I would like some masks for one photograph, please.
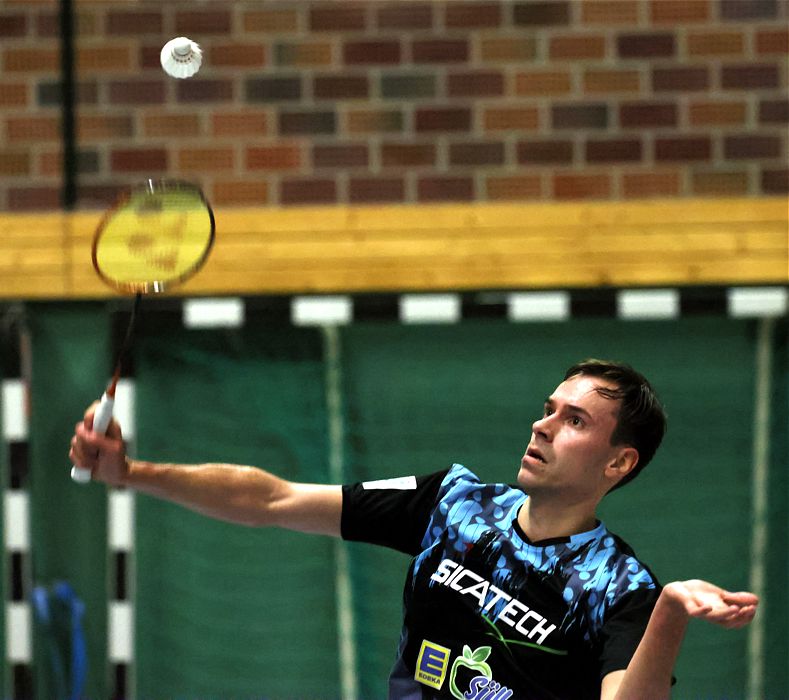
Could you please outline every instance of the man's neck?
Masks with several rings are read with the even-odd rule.
[[[517,519],[519,525],[530,541],[535,542],[561,537],[566,537],[594,529],[597,522],[595,510],[596,504],[583,503],[559,506],[555,503],[538,497],[529,497],[519,511]]]

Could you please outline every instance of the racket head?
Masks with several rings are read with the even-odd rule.
[[[103,217],[94,236],[92,248],[92,262],[97,273],[106,284],[120,292],[132,294],[162,293],[185,281],[201,268],[209,254],[214,242],[215,224],[212,209],[198,186],[185,181],[169,179],[155,180],[149,179],[122,194],[114,205]]]

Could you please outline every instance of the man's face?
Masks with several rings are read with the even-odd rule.
[[[575,503],[593,497],[601,497],[612,484],[604,478],[605,467],[615,462],[623,447],[611,446],[611,437],[616,426],[621,401],[604,398],[595,390],[595,386],[616,389],[615,385],[598,378],[579,375],[562,382],[546,401],[542,418],[533,423],[531,439],[521,462],[518,481],[530,495],[547,494],[558,496],[568,503]]]

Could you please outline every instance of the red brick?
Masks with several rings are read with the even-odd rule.
[[[366,26],[366,9],[364,5],[353,4],[341,2],[334,2],[312,7],[310,9],[309,23],[311,31],[317,32],[326,31],[344,31],[363,30]]]
[[[710,85],[708,67],[685,67],[681,68],[652,68],[652,87],[654,92],[673,92],[706,91]]]
[[[332,134],[336,133],[336,115],[334,111],[317,111],[301,110],[303,111],[282,112],[278,113],[278,130],[281,135],[299,135]]]
[[[159,36],[164,32],[163,15],[162,11],[132,11],[113,9],[109,9],[107,13],[106,24],[108,35],[125,36],[150,34]]]
[[[0,12],[0,38],[13,38],[24,37],[27,33],[28,29],[27,18],[25,14],[9,12]]]
[[[679,195],[682,181],[681,174],[675,171],[659,172],[648,171],[650,172],[625,173],[622,177],[622,190],[625,198],[675,197]]]
[[[471,110],[466,108],[445,107],[447,108],[421,108],[416,110],[415,119],[415,128],[416,132],[469,131],[471,127]]]
[[[214,135],[221,136],[260,136],[268,134],[269,130],[268,123],[268,117],[265,112],[245,111],[238,112],[226,112],[214,113],[211,118],[211,130]]]
[[[243,18],[243,25],[244,31],[249,33],[256,32],[270,33],[278,35],[298,31],[299,27],[299,14],[297,10],[289,8],[275,9],[251,10],[244,13]]]
[[[487,200],[514,200],[539,199],[543,196],[542,187],[542,178],[538,176],[492,176],[487,179],[486,184]]]
[[[231,79],[219,80],[201,79],[203,80],[179,80],[176,84],[176,93],[178,102],[186,103],[207,102],[228,102],[233,100],[234,96],[234,83]]]
[[[568,94],[572,91],[572,80],[569,70],[560,71],[554,70],[531,70],[517,73],[515,79],[515,94],[521,96],[533,96],[537,97],[563,95]]]
[[[591,94],[610,94],[632,92],[637,93],[641,88],[641,74],[638,70],[598,69],[589,69],[584,74],[584,92]]]
[[[216,181],[213,186],[212,202],[218,206],[261,206],[268,203],[268,184],[264,181],[252,181],[248,179],[240,180]]]
[[[608,105],[603,103],[576,103],[572,104],[554,104],[551,108],[552,125],[554,129],[563,129],[567,128],[580,129],[605,129],[608,124]]]
[[[724,157],[728,160],[751,159],[767,159],[780,157],[785,154],[781,144],[780,136],[745,134],[747,135],[729,135],[724,138]]]
[[[637,25],[639,18],[639,3],[629,0],[595,0],[591,2],[580,2],[581,14],[581,19],[584,24],[601,25],[606,27],[617,25]]]
[[[668,33],[640,33],[638,34],[624,34],[617,37],[617,53],[620,58],[643,58],[670,57],[675,55],[676,50],[674,34]]]
[[[607,173],[573,174],[554,174],[553,181],[553,196],[558,200],[583,199],[608,199],[611,195],[611,178]]]
[[[693,194],[702,196],[727,195],[732,196],[748,194],[748,173],[743,171],[736,171],[732,172],[693,172],[691,185]]]
[[[570,164],[573,160],[573,142],[569,140],[526,140],[517,144],[517,160],[520,165],[541,165]]]
[[[633,102],[620,104],[619,125],[624,128],[647,128],[669,126],[676,126],[678,121],[677,106],[672,103]]]
[[[517,130],[526,131],[539,129],[540,124],[540,110],[535,107],[492,107],[485,110],[483,117],[483,123],[485,131]]]
[[[231,44],[215,45],[210,47],[209,52],[209,65],[219,67],[257,68],[265,65],[265,47],[259,43]]]
[[[210,172],[233,170],[235,166],[235,153],[232,147],[209,147],[207,148],[191,148],[178,150],[177,159],[177,166],[180,171],[185,173],[192,172]]]
[[[710,0],[650,0],[650,18],[653,24],[667,24],[673,26],[680,24],[708,22],[711,17]]]
[[[502,8],[499,2],[450,2],[445,4],[445,25],[450,28],[491,28],[500,26],[502,21]]]
[[[113,104],[139,105],[146,104],[163,104],[166,97],[166,85],[164,79],[147,79],[145,80],[135,80],[113,81],[109,83],[109,101]]]
[[[296,180],[288,180],[281,182],[279,204],[288,205],[327,204],[334,204],[337,200],[336,180],[332,179],[300,179]]]
[[[114,184],[90,185],[80,184],[77,189],[77,199],[79,206],[92,209],[101,208],[105,208],[116,203],[122,192],[127,189],[128,183]]]
[[[474,183],[472,177],[426,177],[418,180],[417,187],[417,198],[419,202],[454,201],[471,202],[474,198]]]
[[[350,65],[387,65],[398,64],[401,59],[401,47],[399,41],[389,40],[374,40],[370,41],[356,41],[346,42],[343,47],[343,63]]]
[[[302,154],[300,146],[279,145],[251,147],[246,150],[246,170],[289,170],[298,169],[302,162]]]
[[[9,143],[24,142],[48,142],[60,140],[60,118],[45,116],[39,117],[29,115],[22,117],[9,117],[6,121],[6,132]]]
[[[369,162],[367,144],[332,144],[330,145],[314,145],[312,151],[312,163],[315,168],[352,168],[367,167]]]
[[[26,106],[28,103],[28,86],[24,83],[0,83],[0,106]]]
[[[713,56],[732,55],[739,56],[743,55],[745,47],[745,37],[742,32],[728,31],[700,31],[688,33],[686,41],[689,56]]]
[[[143,125],[144,135],[148,137],[188,138],[201,135],[202,131],[200,117],[197,113],[175,114],[161,114],[157,113],[143,116]]]
[[[52,186],[33,186],[29,187],[13,187],[8,189],[8,210],[13,211],[44,210],[54,210],[59,209],[61,205],[60,198],[60,188]]]
[[[10,49],[4,51],[3,71],[11,73],[33,73],[37,72],[48,73],[59,71],[59,53],[58,49],[36,48],[18,48]]]
[[[515,26],[555,26],[568,25],[570,21],[570,5],[569,1],[551,0],[542,1],[529,0],[517,3],[513,6],[513,19]]]
[[[382,29],[398,29],[402,30],[413,29],[430,29],[433,25],[433,5],[426,3],[410,2],[406,3],[395,2],[376,5],[375,10],[377,26]]]
[[[87,114],[78,112],[76,122],[77,137],[79,142],[105,142],[117,139],[128,139],[134,135],[134,124],[131,115],[93,114]]]
[[[756,52],[761,55],[778,54],[785,54],[789,53],[789,30],[783,29],[781,30],[764,30],[756,32]]]
[[[315,99],[354,99],[367,98],[369,94],[368,76],[364,75],[320,75],[313,78],[313,95]]]
[[[412,59],[414,63],[457,63],[469,61],[469,44],[467,40],[447,39],[426,39],[413,41],[411,47]]]
[[[474,72],[450,73],[447,77],[447,88],[449,97],[496,97],[504,94],[504,77],[502,73],[497,71],[476,71]]]
[[[585,157],[588,163],[641,161],[642,157],[642,142],[638,139],[599,139],[601,140],[587,140]]]
[[[405,184],[403,178],[351,178],[349,186],[349,200],[351,204],[382,203],[388,202],[393,203],[405,201]]]
[[[387,133],[403,131],[404,123],[403,113],[399,110],[381,110],[359,109],[359,110],[348,110],[346,126],[348,133]]]
[[[779,87],[779,70],[777,64],[745,64],[743,65],[735,65],[723,66],[721,70],[721,84],[724,89],[741,89],[774,88]]]
[[[109,46],[85,47],[78,47],[76,53],[76,70],[79,75],[102,73],[128,73],[132,71],[133,64],[131,46],[123,46],[116,42]]]
[[[31,172],[31,160],[29,151],[16,151],[0,150],[0,176],[14,176],[29,175]]]
[[[402,144],[384,143],[381,147],[381,158],[383,167],[408,167],[435,166],[437,154],[435,145],[431,144]]]
[[[779,168],[777,169],[766,169],[761,172],[761,189],[763,193],[771,195],[776,194],[789,194],[789,168]]]
[[[703,136],[699,137],[669,137],[656,139],[655,146],[655,161],[661,162],[710,161],[712,154],[712,143],[710,137]]]
[[[764,100],[759,103],[759,124],[785,124],[789,123],[789,99],[784,99],[780,100]]]
[[[450,144],[449,150],[449,157],[450,165],[455,166],[474,166],[503,165],[505,157],[505,151],[504,144],[500,142],[465,142]]]
[[[251,103],[261,102],[265,103],[282,102],[299,102],[302,97],[302,78],[298,76],[283,76],[268,76],[247,78],[244,83],[245,93],[245,101]]]
[[[551,59],[603,59],[606,54],[606,40],[604,36],[598,35],[574,34],[576,35],[562,35],[551,37],[549,47],[549,54]]]
[[[743,101],[736,101],[716,102],[704,101],[690,103],[688,110],[689,122],[691,126],[731,125],[744,124],[747,117],[747,104]]]
[[[724,0],[720,5],[721,18],[724,20],[733,20],[737,21],[761,19],[772,19],[776,17],[777,11],[777,4],[776,0]]]
[[[206,10],[191,9],[176,12],[175,19],[175,31],[178,36],[200,36],[224,34],[230,34],[232,26],[231,10]]]
[[[110,155],[111,172],[138,172],[145,173],[166,171],[168,167],[167,151],[162,148],[139,148],[135,149],[117,149],[112,151]]]

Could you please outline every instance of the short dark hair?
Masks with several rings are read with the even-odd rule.
[[[600,386],[596,388],[597,393],[606,398],[614,400],[622,400],[616,426],[611,437],[611,445],[629,444],[638,451],[639,457],[637,465],[613,487],[612,491],[633,480],[649,463],[658,449],[666,430],[666,415],[662,405],[649,381],[641,374],[625,363],[589,358],[573,365],[565,373],[565,380],[581,375],[603,379],[615,385],[615,389]]]

